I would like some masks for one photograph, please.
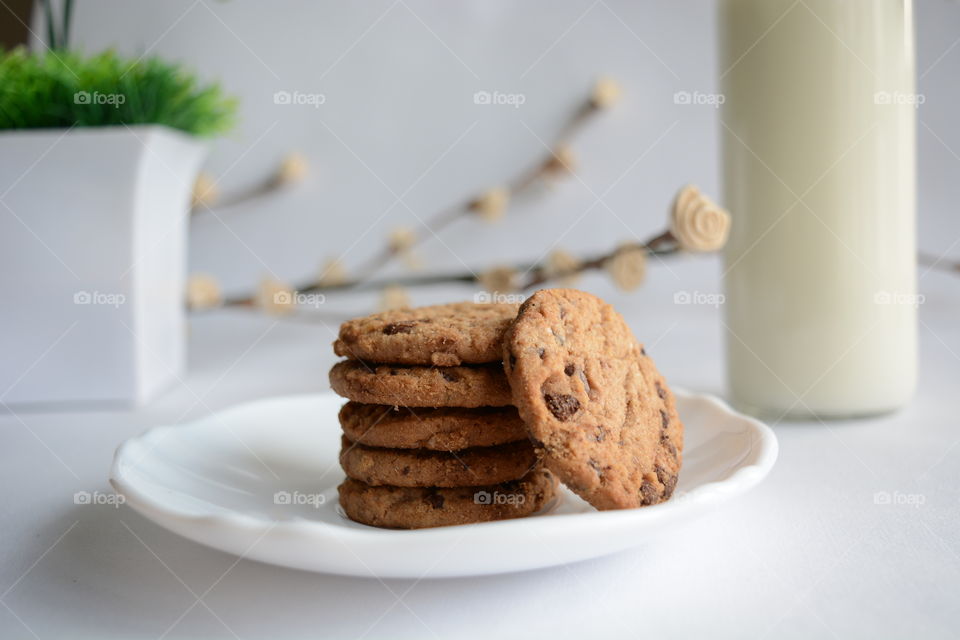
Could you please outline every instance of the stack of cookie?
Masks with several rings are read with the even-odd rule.
[[[338,362],[329,373],[332,389],[349,400],[339,414],[343,432],[340,462],[348,478],[339,488],[341,506],[352,520],[371,525],[394,528],[417,528],[491,521],[523,516],[536,512],[554,495],[555,482],[549,471],[542,467],[515,406],[502,363],[503,335],[518,313],[517,305],[460,303],[377,314],[344,323],[333,349],[348,359]]]
[[[341,505],[350,518],[373,526],[415,528],[499,520],[533,514],[555,494],[555,479],[600,510],[646,507],[668,500],[675,491],[682,462],[683,428],[672,392],[641,343],[636,340],[624,319],[609,304],[587,293],[569,289],[547,289],[536,292],[522,306],[463,303],[384,313],[344,323],[335,346],[336,354],[348,357],[334,366],[329,377],[334,390],[350,400],[339,413],[343,434],[341,463],[349,478],[339,487]]]

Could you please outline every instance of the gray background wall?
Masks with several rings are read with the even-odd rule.
[[[188,0],[84,0],[76,10],[73,42],[90,51],[112,46],[127,54],[155,54],[184,61],[242,98],[238,131],[214,143],[207,166],[228,194],[262,178],[286,152],[297,149],[308,156],[313,170],[307,182],[282,194],[195,219],[191,241],[191,270],[216,273],[233,289],[255,283],[265,271],[293,280],[311,277],[324,256],[345,252],[348,264],[363,260],[395,225],[413,226],[439,209],[512,176],[540,154],[599,73],[611,74],[624,85],[624,100],[575,141],[579,178],[561,182],[513,210],[509,221],[493,226],[465,221],[423,249],[427,264],[436,268],[476,267],[539,255],[555,245],[578,250],[606,249],[619,239],[648,236],[663,224],[667,204],[677,186],[694,181],[713,194],[718,192],[718,119],[714,107],[673,104],[677,90],[716,92],[714,0],[606,0],[445,2],[438,0],[381,0],[359,3],[302,0],[283,2]],[[960,221],[954,213],[960,193],[960,132],[954,120],[960,98],[956,80],[960,62],[960,4],[945,0],[919,0],[916,6],[919,90],[927,99],[919,111],[920,243],[929,252],[959,254]],[[482,90],[525,94],[522,107],[473,104],[473,93]],[[283,91],[324,94],[323,106],[274,105],[273,93]]]

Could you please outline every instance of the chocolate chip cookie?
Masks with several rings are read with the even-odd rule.
[[[539,510],[555,496],[556,482],[549,472],[541,468],[531,472],[519,480],[498,485],[452,488],[373,486],[349,478],[338,487],[340,503],[347,516],[357,522],[379,527],[409,529],[487,522],[527,516]]]
[[[336,355],[373,362],[420,365],[455,366],[465,363],[488,363],[500,360],[502,335],[516,314],[517,304],[484,304],[464,302],[411,309],[389,311],[351,320],[341,325],[338,338],[333,345]]]
[[[513,399],[545,464],[562,482],[598,509],[630,508],[655,504],[669,498],[676,487],[683,445],[683,427],[678,416],[673,395],[642,346],[635,339],[622,317],[609,305],[588,293],[567,289],[551,289],[538,291],[521,306],[518,316],[504,337],[504,364],[513,392]]]
[[[500,365],[485,365],[450,367],[440,367],[370,364],[355,360],[345,360],[334,365],[329,374],[331,386],[336,393],[351,400],[364,403],[412,407],[460,407],[505,406],[512,404],[509,384]]]
[[[422,449],[393,449],[369,447],[352,442],[343,436],[340,463],[348,477],[373,485],[454,487],[493,484],[519,479],[528,473],[538,462],[532,445],[525,441],[491,447],[477,447],[454,452],[433,451]]]
[[[433,408],[409,408],[348,402],[340,409],[339,420],[344,433],[350,440],[369,446],[401,449],[418,448],[442,451],[455,451],[472,447],[485,447],[527,440],[526,430],[515,407],[482,407],[473,409],[449,407]]]

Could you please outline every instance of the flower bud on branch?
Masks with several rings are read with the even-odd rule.
[[[450,209],[439,212],[424,222],[423,229],[416,233],[408,249],[435,235],[455,221],[473,214],[487,221],[496,221],[505,216],[510,199],[544,179],[559,179],[567,176],[575,170],[575,157],[567,142],[598,113],[613,106],[619,98],[621,87],[612,79],[604,77],[598,80],[591,93],[575,111],[567,123],[562,128],[552,149],[531,169],[516,178],[505,186],[495,187]],[[356,280],[367,280],[395,258],[404,254],[393,249],[389,242],[354,271]]]
[[[296,152],[292,152],[283,157],[273,173],[260,183],[254,185],[246,190],[227,197],[222,197],[216,180],[207,173],[201,171],[193,187],[192,200],[192,210],[194,214],[206,210],[231,206],[247,201],[252,200],[303,181],[309,172],[309,163],[303,154]]]
[[[729,214],[706,196],[702,194],[696,186],[688,185],[682,189],[676,197],[671,213],[670,232],[683,250],[694,252],[715,251],[725,246],[731,222]]]
[[[684,187],[677,196],[670,217],[670,228],[645,241],[622,244],[611,251],[594,256],[578,257],[561,250],[554,250],[544,261],[531,264],[503,265],[479,272],[438,273],[394,278],[382,281],[351,279],[326,282],[322,279],[297,289],[296,293],[343,291],[381,291],[383,308],[395,308],[409,305],[407,289],[420,286],[462,284],[502,293],[528,290],[552,281],[567,284],[587,271],[604,271],[610,276],[617,287],[629,292],[641,286],[646,276],[648,256],[664,257],[684,251],[707,252],[719,250],[726,242],[730,224],[729,214],[693,187]],[[259,306],[273,313],[284,313],[292,310],[289,301],[296,301],[293,289],[267,279],[257,296],[226,300],[226,306]],[[405,246],[408,239],[403,233],[396,238],[404,237],[404,241],[393,243]]]

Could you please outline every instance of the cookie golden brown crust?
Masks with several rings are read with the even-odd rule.
[[[455,366],[465,363],[487,363],[500,361],[502,335],[516,314],[517,304],[484,304],[464,302],[411,309],[389,311],[351,320],[341,325],[338,338],[333,345],[336,355],[373,362],[420,365]]]
[[[473,447],[485,447],[527,440],[525,427],[515,407],[483,407],[471,409],[450,407],[432,408],[409,408],[348,402],[340,409],[339,420],[344,433],[350,440],[369,446],[391,448],[420,448],[442,451],[455,451]]]
[[[357,522],[379,527],[409,529],[456,525],[503,520],[531,515],[545,506],[555,495],[556,483],[549,471],[540,468],[513,482],[483,487],[438,488],[371,486],[349,478],[338,487],[340,503],[347,516]]]
[[[477,447],[454,452],[431,451],[422,449],[393,449],[369,447],[351,442],[344,436],[340,456],[340,463],[347,476],[373,486],[384,485],[415,487],[448,487],[471,486],[501,483],[521,478],[536,466],[537,460],[532,444],[526,441],[491,447]]]
[[[621,317],[610,305],[587,293],[568,289],[549,289],[536,292],[523,305],[504,339],[504,364],[513,392],[513,399],[545,464],[562,482],[598,509],[630,508],[654,504],[669,498],[676,486],[683,448],[683,428],[669,387]]]
[[[511,404],[511,392],[502,368],[499,364],[452,367],[438,367],[368,364],[354,360],[345,360],[334,365],[329,374],[331,386],[336,393],[351,400],[364,403],[410,407],[460,407],[507,406]]]

